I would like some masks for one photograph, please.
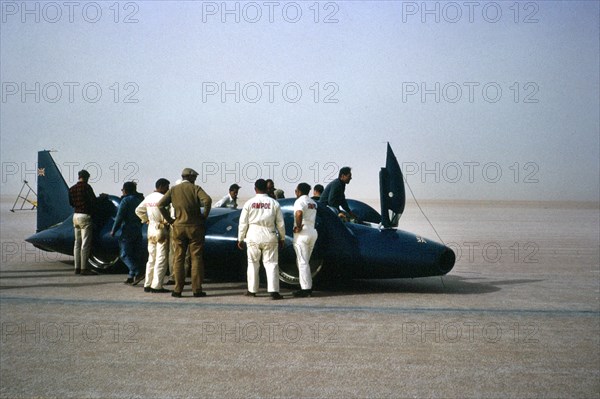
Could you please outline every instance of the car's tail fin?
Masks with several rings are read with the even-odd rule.
[[[44,230],[54,225],[63,221],[73,212],[69,202],[68,187],[59,169],[48,150],[38,151],[37,191],[38,200],[37,217],[37,232]]]
[[[405,208],[405,192],[403,176],[401,169],[389,143],[387,144],[386,167],[381,169],[380,174],[380,192],[381,214],[381,223],[383,228],[392,228],[397,227],[400,218]]]

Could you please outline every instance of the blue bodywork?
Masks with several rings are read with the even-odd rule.
[[[349,206],[361,222],[343,222],[334,210],[322,205],[318,208],[316,228],[319,235],[311,261],[311,266],[314,274],[335,271],[337,276],[352,278],[406,278],[444,275],[452,269],[455,259],[453,251],[444,245],[396,228],[381,228],[381,215],[368,205],[359,201],[348,200]],[[246,268],[245,253],[236,247],[238,225],[241,211],[223,208],[216,208],[211,210],[206,226],[205,260],[207,277],[216,276],[229,276],[244,277]],[[74,237],[71,211],[64,218],[68,205],[68,199],[66,205],[53,203],[46,209],[41,201],[38,210],[45,225],[54,222],[26,240],[42,250],[58,252],[69,255],[73,254]],[[111,237],[110,233],[120,198],[109,196],[102,201],[101,210],[95,218],[91,265],[99,269],[110,269],[117,263],[119,251],[117,237]],[[279,199],[286,227],[285,247],[280,251],[280,276],[282,280],[292,284],[297,284],[296,257],[292,246],[293,208],[294,199]],[[38,177],[38,192],[44,195],[60,192],[56,197],[63,201],[68,188],[64,180],[58,181],[56,174],[51,173],[54,183],[44,182],[44,176]],[[48,169],[57,168],[48,151],[40,151],[38,163]],[[144,225],[143,236],[146,241],[146,226]]]

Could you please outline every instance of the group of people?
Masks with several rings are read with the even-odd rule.
[[[136,182],[124,182],[122,189],[122,196],[110,234],[114,236],[118,234],[120,258],[129,270],[125,284],[136,285],[144,280],[144,292],[170,293],[174,297],[181,298],[186,276],[185,265],[187,256],[190,261],[192,293],[193,297],[204,297],[207,293],[203,289],[204,261],[203,256],[206,229],[205,222],[211,211],[212,199],[201,187],[195,184],[198,173],[190,168],[184,168],[181,174],[181,180],[171,187],[166,178],[156,180],[154,192],[145,197],[137,191]],[[254,185],[255,196],[245,202],[241,210],[238,232],[237,248],[246,250],[248,259],[246,296],[256,296],[259,285],[259,267],[262,258],[267,278],[267,290],[273,300],[283,299],[279,292],[278,248],[282,249],[285,241],[285,227],[280,205],[276,199],[285,197],[283,191],[275,189],[273,180],[258,179]],[[309,197],[311,186],[306,183],[299,183],[295,190],[296,199],[294,206],[293,246],[296,254],[301,289],[292,293],[296,297],[309,297],[312,293],[312,279],[309,262],[318,234],[315,225],[318,203],[337,209],[340,217],[354,217],[345,198],[345,186],[352,180],[351,168],[345,167],[340,170],[338,178],[326,186],[316,185],[313,191],[313,198]],[[97,274],[87,267],[92,241],[92,214],[97,198],[88,182],[90,175],[85,169],[78,173],[78,182],[69,189],[69,202],[74,208],[73,223],[75,235],[74,254],[76,274],[86,275]],[[236,209],[240,185],[232,184],[227,195],[214,204],[215,207],[226,207]],[[147,238],[148,259],[143,273],[143,252],[142,223],[148,223]],[[174,281],[174,289],[170,291],[162,286],[170,264],[172,265],[171,276]]]

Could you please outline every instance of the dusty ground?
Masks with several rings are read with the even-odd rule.
[[[97,398],[114,397],[174,398],[193,397],[237,398],[260,397],[402,398],[407,397],[476,398],[600,397],[599,218],[598,205],[556,204],[472,204],[430,203],[425,208],[445,242],[454,248],[459,258],[454,270],[444,277],[409,280],[355,281],[317,292],[312,299],[294,299],[283,289],[286,299],[275,303],[266,297],[244,298],[245,282],[206,283],[209,298],[172,298],[167,294],[145,294],[141,287],[124,286],[124,275],[73,276],[71,258],[41,252],[22,241],[36,229],[33,214],[6,212],[11,204],[2,203],[2,260],[0,270],[0,318],[2,330],[0,350],[0,398],[37,397]],[[408,208],[400,227],[435,239],[435,234],[414,208]]]

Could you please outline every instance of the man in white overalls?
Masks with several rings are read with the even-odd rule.
[[[317,205],[315,201],[308,196],[311,186],[306,183],[300,183],[297,187],[295,191],[297,199],[294,204],[294,233],[293,244],[297,257],[297,262],[301,289],[293,293],[294,297],[310,297],[312,293],[312,277],[309,263],[318,235],[315,225],[317,210]]]
[[[143,223],[148,223],[147,237],[148,245],[148,259],[146,267],[146,272],[144,288],[144,292],[162,293],[171,292],[163,287],[163,280],[168,267],[169,247],[169,225],[163,217],[157,205],[160,200],[169,189],[170,182],[166,179],[162,178],[155,182],[155,191],[147,196],[136,208],[136,215],[141,219]]]
[[[278,247],[283,248],[285,237],[285,227],[279,202],[269,197],[266,192],[267,186],[265,179],[260,179],[255,182],[255,190],[256,196],[247,201],[244,205],[241,212],[238,233],[238,248],[243,250],[245,242],[247,247],[248,265],[247,273],[248,287],[247,296],[255,296],[259,286],[259,271],[261,256],[266,271],[268,290],[273,300],[283,299],[279,293],[278,258]]]

